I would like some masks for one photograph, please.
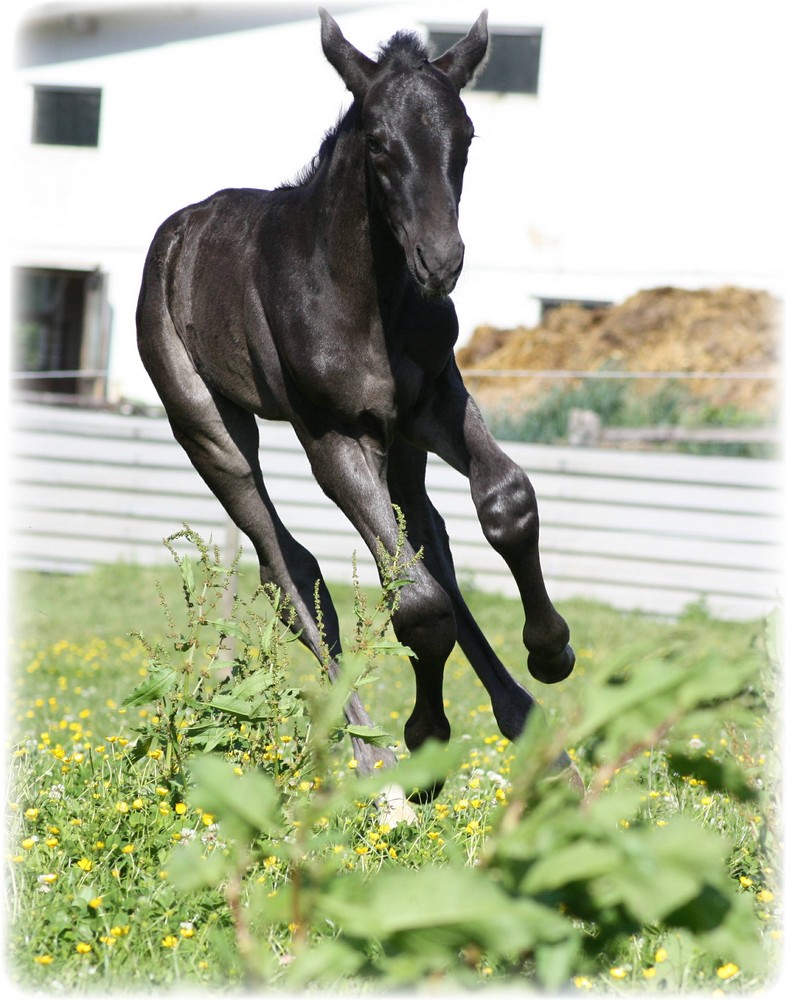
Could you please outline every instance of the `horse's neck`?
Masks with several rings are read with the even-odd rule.
[[[326,250],[335,268],[346,264],[347,277],[356,285],[365,285],[377,295],[381,281],[395,291],[406,281],[407,272],[402,252],[374,198],[369,194],[363,142],[351,128],[340,135],[324,171],[316,179],[316,195],[319,200],[320,231],[326,240]]]

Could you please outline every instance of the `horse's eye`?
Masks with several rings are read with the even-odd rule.
[[[372,135],[367,135],[366,140],[367,148],[371,154],[376,155],[383,152],[383,145]]]

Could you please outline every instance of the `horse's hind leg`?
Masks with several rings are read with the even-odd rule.
[[[157,374],[161,368],[151,371],[168,414],[174,435],[186,452],[197,470],[240,530],[249,537],[259,558],[261,582],[274,584],[289,597],[296,616],[295,628],[300,630],[301,641],[320,659],[325,642],[332,657],[328,672],[335,677],[341,651],[338,618],[315,557],[293,537],[281,521],[265,487],[258,456],[259,434],[254,416],[220,395],[212,393],[193,368],[178,340],[169,349],[168,370],[177,376],[163,379]],[[353,746],[360,773],[368,773],[378,766],[395,766],[396,760],[392,750],[374,747],[354,737]],[[373,725],[357,694],[353,692],[344,708],[349,723],[365,726]],[[317,623],[314,595],[317,580],[322,618],[322,632]]]

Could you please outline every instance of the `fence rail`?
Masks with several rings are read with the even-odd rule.
[[[745,619],[767,613],[778,600],[782,577],[781,531],[784,505],[780,464],[774,461],[532,445],[506,444],[504,449],[528,472],[540,499],[542,567],[554,600],[576,597],[600,600],[622,608],[672,616],[701,598],[718,617]],[[119,561],[153,565],[170,558],[160,541],[186,522],[224,547],[228,526],[225,514],[173,439],[165,419],[32,404],[13,405],[10,562],[16,567],[58,572],[80,572],[95,564]],[[374,580],[373,564],[354,528],[320,491],[292,430],[284,425],[266,424],[261,428],[262,464],[270,494],[292,533],[315,554],[327,581],[350,580],[352,552],[357,551],[361,581]],[[430,459],[426,478],[433,501],[446,520],[459,577],[464,584],[513,595],[516,591],[507,567],[482,537],[465,479],[439,460]],[[249,560],[252,545],[242,538]]]

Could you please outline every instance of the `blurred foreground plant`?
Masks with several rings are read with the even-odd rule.
[[[347,734],[341,710],[353,687],[370,679],[368,658],[379,652],[407,652],[384,637],[404,576],[396,557],[374,615],[357,599],[358,641],[335,685],[296,689],[287,686],[284,653],[293,636],[278,620],[287,613],[277,594],[269,594],[275,614],[267,619],[237,601],[231,618],[215,617],[215,595],[228,587],[228,573],[192,532],[183,536],[198,545],[204,582],[196,583],[190,562],[180,558],[189,627],[172,631],[176,656],[150,648],[151,675],[127,700],[128,705],[156,701],[158,712],[140,733],[136,756],[162,750],[162,770],[172,789],[219,825],[221,839],[176,845],[167,864],[172,882],[184,892],[221,887],[230,908],[247,982],[296,989],[359,978],[384,988],[408,986],[434,976],[472,985],[484,967],[555,991],[577,976],[596,973],[634,935],[675,933],[712,979],[714,967],[762,968],[764,960],[752,898],[740,892],[727,867],[732,845],[713,830],[678,815],[659,825],[644,815],[640,778],[625,765],[645,749],[660,755],[675,781],[693,777],[713,792],[749,802],[758,794],[735,764],[685,752],[685,736],[711,709],[735,715],[735,704],[759,686],[758,661],[724,665],[673,644],[657,651],[633,644],[598,668],[580,711],[556,731],[534,715],[516,749],[506,804],[496,810],[476,865],[448,842],[443,864],[408,868],[391,863],[372,871],[346,868],[342,858],[355,833],[346,818],[362,802],[373,802],[392,777],[389,772],[350,782],[332,778],[327,752],[332,740]],[[446,778],[461,760],[462,748],[427,745],[413,757],[400,762],[395,779],[407,788],[423,788]],[[589,789],[583,798],[549,768],[563,746],[579,747]],[[220,687],[211,680],[221,642],[229,635],[236,641],[232,676]],[[251,875],[270,857],[280,858],[285,877],[275,890]],[[283,726],[294,750],[285,760],[267,748],[280,746]],[[292,931],[290,950],[281,951],[281,927]],[[199,639],[211,627],[219,644]],[[384,743],[386,733],[365,734]]]

